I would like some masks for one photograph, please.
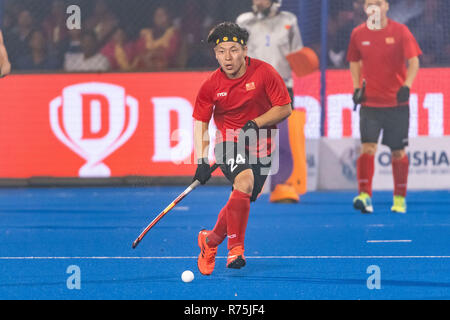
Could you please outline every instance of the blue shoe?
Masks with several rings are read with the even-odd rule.
[[[358,210],[359,210],[363,213],[371,213],[373,212],[373,208],[371,200],[371,198],[368,193],[363,192],[353,199],[353,207]]]

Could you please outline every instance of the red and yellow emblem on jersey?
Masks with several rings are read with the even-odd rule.
[[[256,87],[254,82],[249,82],[251,83],[246,83],[246,90],[249,91],[254,90]]]
[[[394,44],[395,42],[395,38],[393,37],[388,37],[385,39],[387,45],[388,44]]]

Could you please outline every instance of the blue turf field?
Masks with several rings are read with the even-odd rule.
[[[252,205],[246,238],[247,266],[240,270],[225,269],[226,243],[220,247],[214,273],[210,277],[200,275],[196,266],[198,251],[196,240],[198,230],[214,226],[217,214],[228,198],[229,187],[202,187],[194,191],[160,222],[144,239],[135,251],[131,249],[132,242],[149,222],[185,188],[181,187],[0,189],[0,299],[188,299],[261,300],[336,299],[450,299],[450,192],[410,192],[408,198],[408,213],[404,215],[389,213],[392,197],[391,192],[376,192],[373,199],[375,214],[363,215],[353,210],[351,204],[354,192],[315,192],[304,195],[298,205],[272,205],[265,194]],[[70,265],[79,266],[81,289],[67,289],[67,279],[72,275],[65,272]],[[367,281],[371,275],[366,270],[372,265],[379,266],[381,289],[368,290]],[[195,280],[187,284],[180,280],[181,273],[187,269],[194,271]]]

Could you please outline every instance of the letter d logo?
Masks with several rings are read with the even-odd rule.
[[[119,86],[105,83],[90,82],[70,86],[63,89],[62,96],[53,99],[50,103],[50,125],[57,138],[73,151],[86,160],[86,164],[79,169],[79,177],[109,177],[111,173],[109,168],[102,161],[127,141],[134,133],[138,123],[138,103],[136,99],[125,94],[125,89]]]

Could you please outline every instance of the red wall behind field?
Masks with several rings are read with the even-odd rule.
[[[63,88],[81,83],[94,82],[104,82],[122,86],[127,95],[134,97],[138,102],[138,124],[132,136],[114,152],[101,161],[111,170],[111,176],[140,175],[158,176],[165,175],[192,175],[194,166],[164,162],[152,163],[154,152],[154,119],[152,97],[183,97],[193,106],[198,89],[208,73],[158,73],[156,74],[81,74],[59,75],[12,75],[2,80],[0,86],[0,95],[2,99],[0,110],[0,177],[7,178],[26,178],[34,176],[77,177],[80,169],[87,161],[58,139],[50,125],[50,102],[55,98],[62,95]],[[176,126],[176,120],[171,121]]]
[[[27,178],[35,176],[61,177],[96,176],[100,177],[133,175],[160,176],[193,175],[195,167],[189,164],[192,157],[192,109],[198,89],[209,73],[201,72],[180,73],[92,74],[11,75],[0,81],[0,94],[2,101],[0,107],[0,178]],[[450,135],[450,106],[448,100],[450,92],[450,69],[423,69],[420,73],[412,91],[417,97],[417,135]],[[308,108],[311,129],[318,125],[319,77],[318,73],[296,81],[295,93],[297,97],[308,97],[295,104],[297,108],[304,108],[303,101],[313,102]],[[344,95],[346,100],[352,91],[349,71],[329,71],[327,78],[328,98],[338,95]],[[342,122],[329,131],[330,125],[326,120],[327,132],[332,132],[337,137],[356,135],[351,125],[353,114],[348,110],[354,106],[345,106],[342,110]],[[170,139],[176,129],[181,129],[180,142]]]
[[[421,69],[417,77],[411,90],[410,110],[411,112],[410,119],[410,136],[437,136],[450,135],[450,68],[441,68],[439,69]],[[353,111],[353,103],[351,100],[353,90],[350,72],[346,70],[328,70],[326,79],[327,87],[327,109],[325,113],[325,136],[333,138],[350,137],[359,137],[359,133],[352,129],[352,117],[359,117],[358,113]],[[309,76],[301,79],[296,79],[294,90],[296,96],[309,96],[315,99],[318,105],[320,102],[320,73],[317,72]],[[303,108],[306,106],[297,103],[297,108]],[[336,112],[341,112],[337,118]],[[317,126],[317,123],[313,123],[312,126]],[[330,123],[331,118],[334,122]]]

